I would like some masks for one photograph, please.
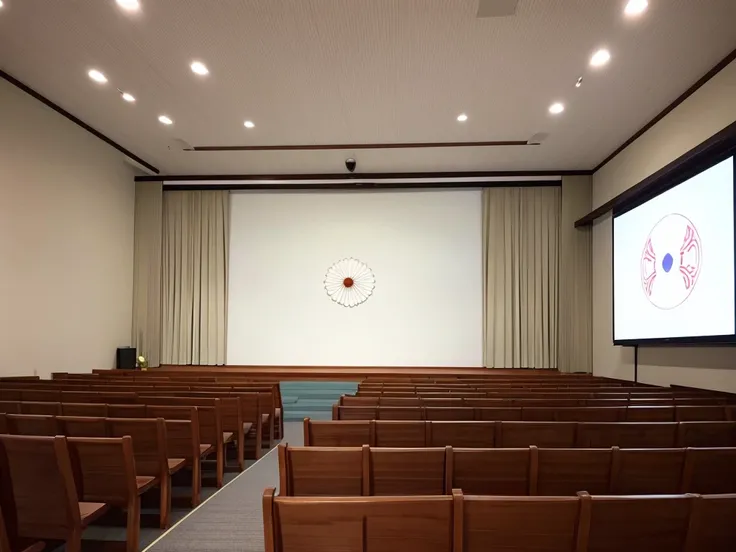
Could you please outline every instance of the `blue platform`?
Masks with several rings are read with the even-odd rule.
[[[281,381],[280,386],[284,411],[284,421],[302,421],[306,416],[316,420],[330,420],[332,416],[331,411],[332,405],[338,402],[340,396],[344,394],[354,394],[357,390],[357,382],[331,381]]]

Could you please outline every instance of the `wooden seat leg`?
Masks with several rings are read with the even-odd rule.
[[[216,450],[216,485],[219,489],[223,486],[224,474],[224,454],[225,450],[223,444],[220,439],[220,443],[218,443]]]
[[[67,552],[82,552],[82,531],[81,526],[77,528],[73,528],[65,544],[65,548]]]
[[[245,448],[244,444],[245,442],[245,437],[241,431],[241,436],[237,440],[238,469],[242,472],[245,468],[245,458],[244,460]]]
[[[131,500],[128,506],[127,515],[126,546],[126,552],[138,552],[139,548],[140,534],[140,521],[141,501],[140,496],[136,496],[135,499]]]
[[[160,494],[160,529],[167,529],[169,525],[170,512],[171,506],[171,478],[167,472],[161,483]]]
[[[201,464],[201,459],[196,455],[193,460],[192,471],[192,506],[195,507],[199,505],[201,500],[201,487],[202,483]]]

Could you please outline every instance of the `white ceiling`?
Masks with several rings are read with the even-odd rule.
[[[477,19],[478,0],[141,0],[141,13],[131,15],[119,9],[114,0],[5,0],[0,13],[0,67],[136,154],[170,174],[320,173],[344,171],[343,159],[355,155],[359,172],[484,170],[590,170],[736,47],[736,0],[649,0],[650,8],[639,20],[623,17],[624,0],[520,0],[514,17]],[[538,147],[269,152],[185,152],[173,143],[177,137],[193,145],[256,145],[525,140],[540,131],[551,135]],[[603,45],[613,54],[609,66],[595,70],[588,67],[589,55]],[[197,78],[188,67],[193,58],[206,62],[211,75]],[[95,85],[86,74],[94,66],[110,78],[106,86]],[[556,118],[547,113],[552,101],[564,101],[568,109]],[[130,91],[138,100],[135,104],[124,103],[115,89]],[[167,128],[156,120],[164,112],[176,122]],[[461,111],[470,117],[463,125],[455,120]],[[244,119],[254,120],[256,128],[244,129]],[[583,74],[584,85],[577,90],[573,83]]]

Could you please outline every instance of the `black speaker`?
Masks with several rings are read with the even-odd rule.
[[[116,354],[116,369],[136,369],[136,348],[132,347],[118,347]]]

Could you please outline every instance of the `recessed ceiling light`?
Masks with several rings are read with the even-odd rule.
[[[575,84],[576,89],[577,88],[581,87],[583,81],[583,77],[581,75],[577,80]]]
[[[557,102],[552,104],[549,108],[549,112],[552,114],[559,114],[563,112],[565,108],[563,103]]]
[[[169,118],[169,117],[165,115],[161,115],[158,119],[162,124],[169,125],[173,124],[173,120]]]
[[[128,11],[137,11],[140,7],[139,0],[116,0],[116,3],[122,8]]]
[[[467,121],[468,117],[465,113],[461,113],[461,114],[457,116],[457,121],[462,122],[463,122]]]
[[[121,93],[123,100],[125,100],[127,102],[135,102],[136,100],[134,96],[127,92],[123,92]]]
[[[244,123],[244,125],[245,127],[251,129],[249,128],[254,128],[255,124],[251,121],[250,120],[246,120]]]
[[[198,75],[203,76],[207,75],[209,72],[208,68],[200,61],[195,61],[190,64],[191,69],[194,73]]]
[[[4,5],[2,0],[0,0],[0,8],[4,7],[2,6]]]
[[[594,53],[590,60],[590,65],[594,67],[600,67],[606,65],[609,61],[611,56],[609,51],[606,49],[600,49]]]
[[[630,17],[634,17],[640,15],[647,9],[648,5],[648,0],[629,0],[624,10],[625,15]]]
[[[100,71],[95,69],[91,69],[88,73],[88,76],[93,80],[98,83],[106,83],[107,79],[105,75],[101,72]]]

